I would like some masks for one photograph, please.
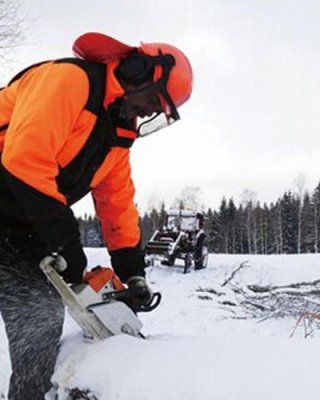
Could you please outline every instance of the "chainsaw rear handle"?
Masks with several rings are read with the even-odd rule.
[[[57,255],[47,256],[41,260],[40,265],[40,266],[42,270],[47,268],[48,266],[54,268],[59,274],[67,269],[67,263],[64,257],[60,255],[56,254]]]

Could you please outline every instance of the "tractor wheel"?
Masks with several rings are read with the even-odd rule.
[[[192,262],[192,257],[191,253],[187,253],[185,259],[184,274],[188,273],[188,271],[189,273],[191,268]]]
[[[208,248],[204,236],[202,241],[200,237],[200,239],[196,245],[195,256],[195,269],[203,269],[207,267],[208,263],[208,255],[209,257]]]

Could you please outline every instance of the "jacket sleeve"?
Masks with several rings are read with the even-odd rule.
[[[129,150],[117,148],[112,151],[119,151],[118,160],[111,171],[97,187],[92,191],[97,215],[100,220],[103,236],[110,254],[113,268],[121,280],[125,283],[131,276],[145,276],[145,262],[143,253],[140,248],[140,234],[138,213],[134,204],[134,195],[135,191],[131,176],[131,170],[129,160]]]
[[[109,251],[114,251],[119,249],[136,247],[140,240],[139,218],[137,210],[134,203],[135,188],[131,178],[131,169],[129,159],[129,149],[117,148],[112,151],[118,151],[117,160],[109,173],[92,191],[96,212],[101,224],[102,232],[106,244]]]
[[[58,191],[56,180],[59,169],[57,157],[65,142],[86,102],[88,94],[88,83],[87,78],[83,71],[77,67],[70,65],[52,65],[37,72],[33,72],[19,83],[15,107],[6,135],[2,157],[1,172],[22,206],[26,216],[31,222],[50,251],[57,251],[66,256],[72,264],[71,258],[78,264],[80,269],[84,268],[86,261],[80,242],[77,222],[71,210],[67,207],[65,197]]]

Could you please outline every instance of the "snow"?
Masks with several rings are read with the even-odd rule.
[[[319,333],[305,340],[303,326],[299,326],[291,338],[292,333],[297,323],[297,318],[259,319],[236,319],[227,307],[222,307],[222,300],[237,300],[229,285],[222,285],[243,262],[243,266],[235,275],[231,283],[238,285],[257,284],[262,286],[287,284],[318,280],[320,274],[319,255],[254,256],[248,255],[216,255],[210,254],[208,269],[183,274],[183,266],[168,267],[156,265],[147,269],[148,280],[155,291],[161,291],[163,298],[161,305],[153,312],[139,315],[144,325],[143,331],[148,341],[123,335],[111,338],[103,342],[93,344],[84,342],[79,329],[70,318],[66,320],[61,350],[54,375],[52,379],[58,387],[59,400],[67,400],[67,388],[89,389],[100,400],[254,400],[297,400],[303,398],[318,399],[317,387],[318,381],[318,361],[320,356]],[[7,345],[2,325],[0,327],[0,393],[5,392],[10,372]],[[85,249],[91,265],[108,265],[108,257],[104,249]]]

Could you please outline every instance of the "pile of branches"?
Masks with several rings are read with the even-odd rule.
[[[250,318],[257,318],[261,320],[265,320],[271,318],[285,318],[283,317],[300,318],[303,314],[314,315],[320,315],[320,279],[309,282],[300,282],[286,285],[276,286],[242,285],[233,282],[236,275],[241,269],[248,266],[246,261],[239,266],[221,286],[228,288],[229,296],[222,296],[219,302],[222,306],[230,311],[233,318],[243,319]],[[230,301],[230,290],[233,295]]]

